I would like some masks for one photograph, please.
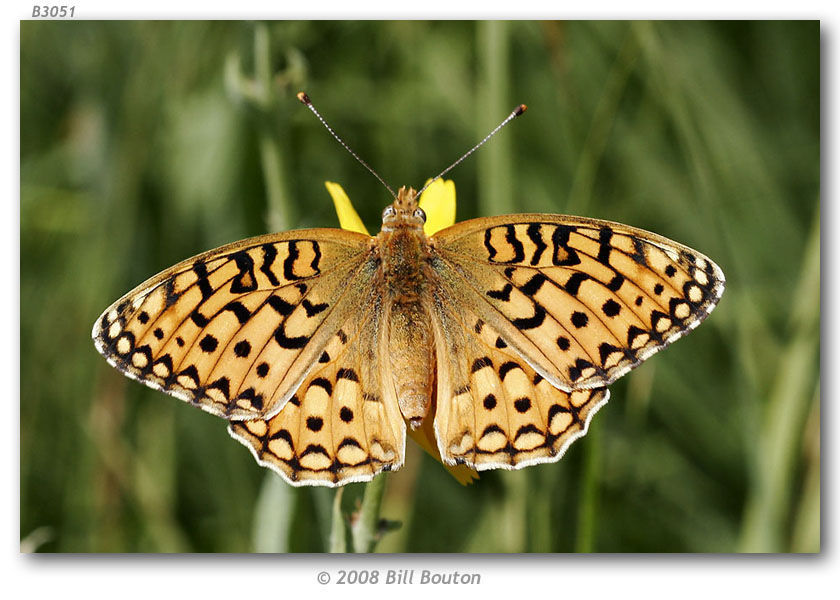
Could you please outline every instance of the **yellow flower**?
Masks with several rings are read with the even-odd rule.
[[[424,230],[427,235],[431,235],[438,231],[454,224],[456,211],[456,199],[454,181],[438,179],[431,184],[422,194],[419,203],[420,208],[424,210],[427,217]],[[346,230],[369,234],[346,193],[339,184],[332,182],[325,182],[326,187],[333,200],[341,227]]]
[[[455,223],[456,199],[454,181],[437,179],[423,192],[418,205],[425,211],[427,218],[424,227],[425,234],[430,235]],[[326,187],[333,200],[341,227],[346,230],[369,234],[344,190],[339,184],[332,182],[325,182]],[[433,426],[434,415],[431,411],[417,430],[407,427],[409,436],[434,458],[443,465],[438,449]],[[479,477],[476,471],[464,465],[444,466],[461,485],[467,485]]]

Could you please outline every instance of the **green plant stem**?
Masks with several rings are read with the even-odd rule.
[[[584,215],[588,213],[598,169],[607,147],[608,140],[619,111],[619,105],[629,77],[633,70],[639,51],[635,38],[628,33],[617,54],[592,117],[589,129],[576,168],[569,195],[566,211],[570,214]]]
[[[820,222],[818,209],[802,262],[800,279],[793,296],[795,300],[791,318],[789,343],[780,356],[776,377],[770,390],[756,458],[756,477],[746,506],[739,547],[741,552],[779,552],[785,550],[786,527],[791,500],[790,492],[795,471],[794,467],[801,441],[802,429],[812,397],[814,377],[818,375],[813,366],[818,364],[820,301]]]
[[[509,60],[508,22],[503,21],[481,21],[477,26],[480,69],[479,101],[480,107],[478,125],[478,139],[482,139],[493,126],[512,109],[507,93],[510,79]],[[502,214],[515,212],[512,190],[512,155],[508,136],[501,135],[494,138],[493,142],[486,145],[476,157],[478,167],[479,214],[484,215]]]
[[[583,482],[578,510],[578,526],[575,545],[575,552],[588,553],[595,551],[596,526],[596,515],[598,511],[598,483],[600,475],[601,457],[601,441],[600,427],[593,427],[591,425],[586,438],[584,462]]]
[[[331,553],[347,553],[347,534],[345,521],[341,507],[344,487],[339,487],[335,492],[332,505],[331,518],[331,525],[329,539],[329,546],[328,551]]]
[[[791,538],[791,548],[792,552],[813,553],[820,552],[821,545],[820,520],[821,515],[820,504],[821,481],[820,466],[821,462],[820,451],[820,385],[818,381],[811,403],[811,409],[805,429],[806,440],[804,446],[806,462],[805,472],[801,495],[794,522]]]
[[[275,231],[288,230],[295,222],[295,208],[286,189],[284,176],[285,170],[285,158],[279,138],[279,120],[275,114],[277,103],[270,60],[270,39],[267,24],[259,23],[255,26],[254,39],[254,52],[255,80],[259,101],[255,104],[258,111],[258,131],[260,156],[269,208],[269,227]]]
[[[353,546],[354,552],[365,553],[373,552],[380,534],[380,513],[387,475],[382,473],[366,484],[361,506],[356,519],[352,526]]]
[[[294,490],[274,472],[269,471],[265,474],[254,512],[253,537],[254,551],[260,553],[280,553],[287,552],[289,548],[289,535],[295,503]]]

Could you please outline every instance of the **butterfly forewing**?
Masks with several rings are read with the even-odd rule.
[[[338,230],[306,230],[258,237],[225,246],[179,263],[137,287],[106,310],[94,326],[93,335],[97,349],[119,370],[151,387],[162,390],[213,413],[233,419],[267,415],[279,409],[320,356],[325,344],[358,305],[372,272],[364,267],[369,236]]]
[[[437,233],[431,238],[439,257],[435,267],[460,303],[467,303],[480,319],[492,325],[517,352],[543,376],[564,390],[597,388],[607,385],[700,323],[711,312],[723,292],[724,280],[721,270],[704,255],[652,233],[611,222],[556,215],[528,214],[477,219],[461,223]]]

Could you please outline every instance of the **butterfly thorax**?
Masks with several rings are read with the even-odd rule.
[[[377,238],[385,292],[386,354],[390,359],[393,384],[402,414],[412,427],[418,427],[428,412],[434,379],[434,351],[433,336],[424,300],[428,296],[430,245],[423,230],[424,216],[418,208],[415,189],[400,188],[397,200],[383,212],[383,227]]]
[[[430,255],[429,242],[423,230],[424,218],[418,207],[415,190],[403,187],[399,190],[397,200],[383,211],[383,227],[377,238],[384,280],[388,296],[397,302],[404,303],[418,302],[422,295],[427,278],[424,272]]]

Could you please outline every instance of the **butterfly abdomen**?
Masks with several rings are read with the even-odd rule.
[[[390,362],[394,387],[401,412],[410,425],[415,428],[420,425],[428,412],[430,403],[434,378],[434,362],[433,337],[429,322],[429,317],[420,301],[407,303],[393,302],[388,312],[387,355]]]

